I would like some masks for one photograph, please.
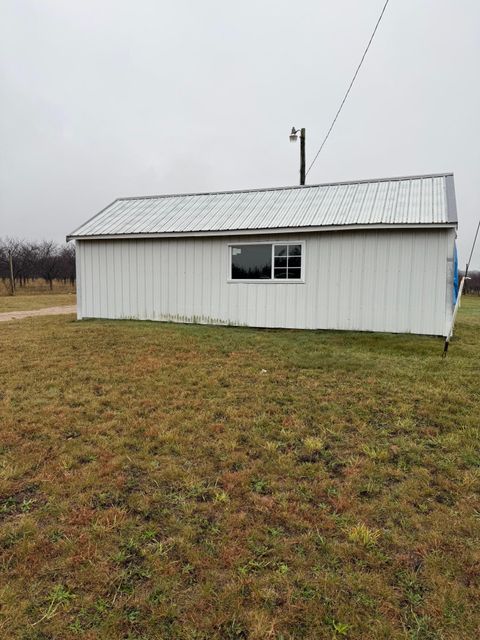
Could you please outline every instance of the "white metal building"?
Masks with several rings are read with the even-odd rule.
[[[78,318],[134,319],[273,327],[374,331],[445,335],[450,323],[454,300],[454,251],[457,221],[453,174],[430,175],[296,187],[117,199],[67,237],[77,242]]]

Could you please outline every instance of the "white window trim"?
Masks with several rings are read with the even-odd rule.
[[[286,284],[290,285],[299,284],[305,284],[305,240],[273,241],[241,242],[233,242],[228,244],[228,272],[227,283],[232,284],[237,283],[260,284]],[[232,279],[232,247],[247,246],[248,245],[271,245],[272,249],[272,254],[271,279]],[[273,278],[274,262],[274,247],[277,245],[301,245],[301,279],[289,279]]]

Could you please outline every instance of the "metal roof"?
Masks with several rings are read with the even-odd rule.
[[[134,236],[212,234],[231,232],[258,232],[300,230],[328,227],[338,228],[356,226],[396,226],[457,224],[453,173],[439,174],[301,186],[249,190],[121,198],[116,200],[69,235],[66,239]]]

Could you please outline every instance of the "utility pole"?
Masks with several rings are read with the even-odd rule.
[[[300,185],[305,185],[305,164],[306,166],[305,157],[305,147],[306,131],[303,127],[300,132]]]
[[[9,256],[10,280],[11,288],[11,296],[15,295],[15,284],[13,266],[13,262],[12,253],[10,249],[8,256]]]
[[[306,162],[305,158],[306,156],[305,152],[306,144],[305,146],[306,138],[306,131],[305,127],[298,130],[293,127],[291,133],[289,137],[291,142],[296,142],[298,137],[298,133],[300,132],[300,185],[305,185],[306,168]]]

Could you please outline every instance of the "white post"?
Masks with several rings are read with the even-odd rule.
[[[458,292],[457,298],[452,317],[450,328],[445,340],[443,356],[445,357],[448,350],[448,346],[450,341],[453,334],[454,327],[458,310],[461,305],[461,299],[463,291],[465,280],[470,278],[464,276],[461,281],[460,286]]]

